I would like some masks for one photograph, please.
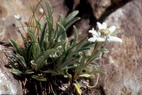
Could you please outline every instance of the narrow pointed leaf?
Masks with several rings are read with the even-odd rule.
[[[50,17],[51,21],[53,19],[52,16],[52,10],[50,4],[49,5],[48,1],[45,0],[46,8],[48,13],[48,17]],[[52,18],[52,19],[51,20],[51,18]]]
[[[85,73],[80,75],[79,76],[79,77],[90,78],[94,77],[90,74]]]
[[[72,19],[65,27],[66,30],[77,21],[80,20],[80,17],[75,17],[77,18]]]
[[[40,81],[47,81],[47,79],[46,78],[41,76],[33,75],[32,78],[37,80]]]
[[[31,30],[27,30],[29,31],[27,32],[29,37],[31,38],[29,39],[33,42],[36,42],[36,38],[34,34]]]
[[[82,90],[80,88],[78,83],[73,83],[73,84],[78,95],[81,95],[82,94]]]
[[[88,60],[88,64],[91,64],[89,63],[93,61],[93,60],[101,58],[102,54],[100,51],[97,51],[91,56],[90,57]]]
[[[35,71],[29,69],[24,72],[27,74],[33,74],[34,72]]]
[[[38,43],[33,43],[32,48],[33,57],[36,59],[39,54],[41,53],[41,51],[40,47]]]
[[[10,44],[13,46],[17,53],[20,53],[19,46],[12,40],[10,40]]]
[[[61,40],[66,40],[67,37],[66,30],[63,25],[59,22],[58,21],[58,25],[60,29],[60,33],[61,31],[60,35],[57,35],[61,37]]]
[[[35,60],[35,64],[37,64],[37,70],[45,66],[47,62],[44,61],[49,57],[50,53],[51,54],[57,51],[55,50],[57,49],[50,49],[44,52]]]
[[[41,32],[41,36],[39,40],[39,44],[42,49],[43,47],[43,45],[45,37],[46,29],[47,23],[45,23]]]
[[[74,11],[68,15],[64,21],[63,24],[65,27],[71,20],[72,22],[72,19],[80,12],[78,11]]]
[[[62,23],[62,19],[63,19],[62,15],[59,15],[58,21],[56,26],[55,35],[54,36],[57,42],[59,35],[60,37],[60,27],[59,23]]]
[[[103,70],[93,70],[92,73],[105,73],[105,71]]]
[[[32,44],[31,44],[27,47],[26,52],[25,61],[26,61],[29,66],[30,64],[28,63],[30,63],[32,55]]]
[[[90,63],[91,65],[98,66],[98,64],[96,63],[92,63],[94,62]]]
[[[16,75],[18,75],[22,74],[22,71],[21,71],[17,69],[12,69],[10,72]]]
[[[110,50],[104,48],[100,50],[102,53],[108,53],[109,51]]]
[[[24,69],[28,66],[27,65],[25,61],[24,57],[18,54],[16,55],[12,55],[16,57],[15,58],[19,61],[19,63]]]
[[[77,29],[75,26],[73,26],[74,38],[73,38],[71,43],[74,45],[76,44],[78,40],[78,36]]]

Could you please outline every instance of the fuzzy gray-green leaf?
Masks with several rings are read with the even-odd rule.
[[[68,15],[64,21],[63,24],[65,27],[71,20],[72,22],[72,19],[80,12],[78,11],[74,11]]]
[[[25,71],[25,74],[33,74],[34,72],[35,71],[29,69]]]
[[[48,14],[48,18],[49,16],[51,20],[52,17],[53,20],[52,15],[52,10],[50,4],[49,5],[48,1],[45,0],[46,7]]]
[[[10,40],[10,44],[14,47],[17,53],[20,53],[19,46],[12,40]]]
[[[27,32],[29,37],[31,38],[29,39],[33,42],[36,42],[36,38],[34,34],[31,30],[27,30],[29,31]]]
[[[77,43],[78,39],[78,35],[76,26],[73,26],[74,36],[74,37],[73,41],[74,39],[73,44]]]
[[[45,61],[49,56],[50,54],[56,52],[56,49],[50,49],[44,52],[35,60],[35,64],[37,64],[37,69],[36,67],[37,70],[45,66],[47,62],[47,60],[45,63]]]
[[[109,51],[110,50],[104,48],[99,50],[103,53],[108,53]]]
[[[80,20],[80,17],[76,17],[72,19],[65,27],[66,30],[77,21]]]
[[[62,34],[58,35],[61,37],[61,40],[66,40],[67,37],[66,30],[63,25],[59,22],[58,21],[58,25],[60,29],[60,33]]]
[[[32,78],[37,80],[40,81],[47,81],[47,79],[45,77],[41,76],[33,75]]]
[[[32,48],[33,57],[36,59],[39,54],[41,53],[41,51],[40,47],[38,43],[33,43]]]
[[[43,45],[45,37],[46,29],[47,23],[45,23],[41,32],[41,36],[39,40],[39,44],[42,49],[43,47]]]
[[[89,78],[95,77],[93,75],[85,73],[82,74],[78,76],[80,77]]]
[[[22,74],[22,71],[21,71],[17,69],[13,69],[11,70],[10,71],[10,72],[16,75],[18,75]]]
[[[93,70],[92,73],[105,73],[105,71],[103,70]]]
[[[27,65],[25,61],[24,57],[18,54],[16,55],[15,56],[19,62],[19,63],[24,69],[28,66]]]

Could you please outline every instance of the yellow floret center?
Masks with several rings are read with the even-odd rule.
[[[101,35],[106,36],[111,32],[107,29],[102,29],[100,30],[101,34]]]

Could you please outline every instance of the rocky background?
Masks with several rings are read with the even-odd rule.
[[[142,69],[141,71],[142,65],[142,0],[48,0],[53,8],[53,14],[56,23],[59,14],[61,14],[65,17],[69,13],[74,10],[80,10],[79,16],[82,18],[81,21],[77,22],[76,25],[78,28],[80,37],[88,36],[87,31],[93,27],[96,27],[96,22],[108,22],[109,26],[113,25],[117,26],[118,36],[123,39],[123,43],[107,43],[106,46],[110,51],[109,54],[104,55],[103,58],[99,62],[101,69],[105,69],[106,73],[101,75],[99,83],[95,91],[100,95],[142,95]],[[14,40],[22,46],[22,40],[18,30],[28,22],[29,18],[32,14],[30,5],[32,6],[36,6],[39,0],[0,0],[0,56],[0,94],[22,94],[22,90],[19,82],[13,78],[13,77],[7,70],[4,66],[8,62],[5,54],[11,51],[9,48],[9,38]],[[18,14],[20,14],[22,17],[21,23],[23,21],[22,26],[13,16]],[[40,6],[38,6],[36,14],[39,18],[43,13]]]

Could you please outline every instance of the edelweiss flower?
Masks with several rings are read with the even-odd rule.
[[[14,15],[14,16],[17,20],[21,20],[22,19],[21,15],[17,14],[18,15]]]
[[[107,41],[112,42],[121,42],[123,41],[119,38],[115,36],[112,36],[112,35],[116,29],[116,27],[114,26],[110,26],[112,27],[107,28],[107,23],[99,24],[101,23],[97,22],[98,31],[94,30],[95,29],[89,30],[89,33],[92,33],[93,37],[89,38],[88,41],[93,42],[97,41],[98,42],[103,42]]]

